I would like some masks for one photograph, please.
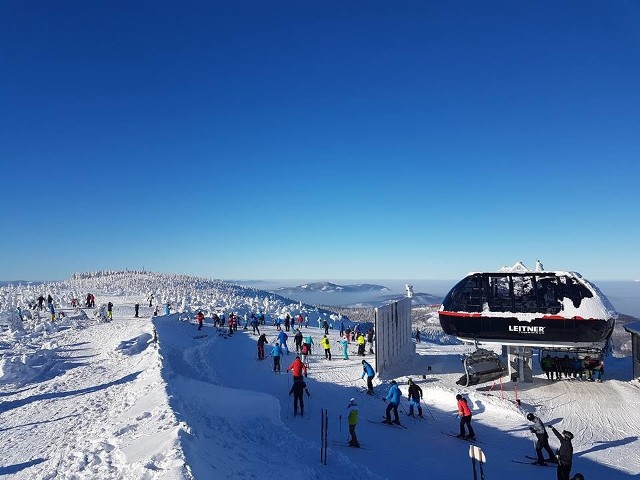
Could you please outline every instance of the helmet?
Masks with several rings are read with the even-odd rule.
[[[355,398],[351,398],[349,401],[349,405],[356,405],[357,403]]]
[[[365,364],[365,360],[363,358],[362,362],[363,366]]]
[[[408,381],[409,384],[412,384],[413,382],[411,378],[409,378]]]
[[[456,398],[457,400],[461,400],[463,398],[462,395],[458,394],[457,393]]]
[[[580,473],[576,473],[573,477],[572,480],[584,480],[584,476]]]
[[[533,414],[534,413],[528,413],[526,417],[528,421],[533,421],[535,417]]]
[[[574,438],[573,434],[569,431],[564,430],[562,433],[565,438],[569,440],[572,440]]]
[[[394,380],[392,380],[391,379],[390,384],[394,384],[394,385],[398,383]]]

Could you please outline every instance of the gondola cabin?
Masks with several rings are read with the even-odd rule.
[[[466,341],[480,341],[510,345],[525,345],[535,347],[591,347],[605,342],[611,335],[617,315],[608,300],[597,288],[576,272],[538,271],[519,272],[471,273],[457,284],[446,296],[439,311],[439,319],[444,332]]]

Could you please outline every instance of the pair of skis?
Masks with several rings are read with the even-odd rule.
[[[462,437],[456,434],[448,432],[442,431],[441,433],[452,437],[461,440],[466,441],[473,444],[478,443],[482,443],[474,437],[473,438],[467,437]]]
[[[371,423],[379,425],[387,425],[395,427],[403,428],[404,429],[408,429],[408,427],[404,425],[397,423],[387,423],[385,418],[382,419],[384,420],[378,421],[367,419],[370,423]]]
[[[526,458],[534,461],[523,461],[512,459],[512,462],[516,463],[536,466],[545,467],[552,467],[557,464],[553,461],[555,459],[546,459],[545,458],[544,463],[538,463],[538,461],[537,457],[527,456],[524,457]],[[551,463],[547,463],[545,462],[549,462]]]

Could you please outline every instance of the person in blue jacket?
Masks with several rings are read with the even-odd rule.
[[[280,344],[281,349],[288,355],[289,355],[289,351],[286,341],[287,343],[288,336],[282,329],[278,335],[278,339]]]
[[[401,396],[401,392],[395,380],[392,380],[385,399],[385,402],[389,402],[386,409],[386,419],[382,422],[389,424],[394,423],[400,425],[399,417],[398,412],[398,408],[400,401]],[[395,418],[392,423],[390,415],[391,410],[393,410]]]
[[[281,347],[280,346],[277,340],[273,345],[270,355],[273,356],[273,371],[277,373],[279,373],[281,369],[280,368],[280,358],[282,351]]]
[[[341,340],[337,341],[341,346],[342,347],[343,359],[347,360],[349,359],[348,352],[348,343],[346,340],[346,338],[342,338]]]
[[[374,394],[373,389],[373,385],[372,381],[375,375],[375,371],[371,365],[367,361],[363,359],[362,362],[363,368],[363,372],[361,376],[361,380],[367,374],[367,394],[372,395]]]

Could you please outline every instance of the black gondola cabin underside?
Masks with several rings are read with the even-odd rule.
[[[603,342],[609,337],[613,329],[615,320],[586,319],[578,317],[568,318],[556,315],[544,316],[528,321],[520,321],[517,317],[503,316],[484,316],[480,313],[439,311],[440,323],[445,333],[464,339],[510,344],[533,345],[568,345],[587,344]]]

